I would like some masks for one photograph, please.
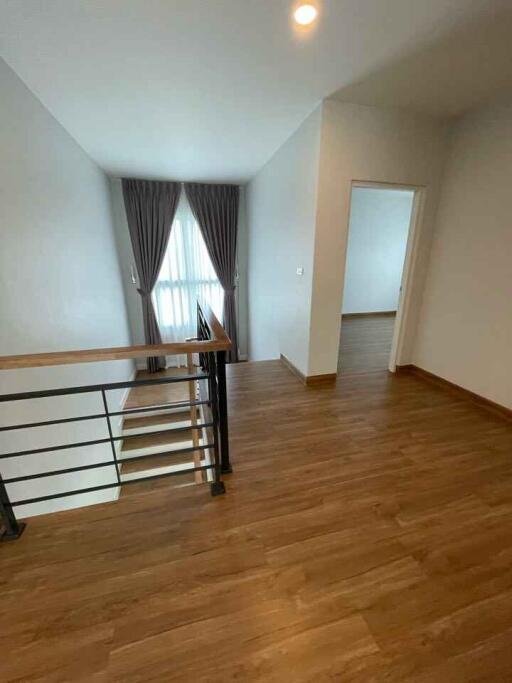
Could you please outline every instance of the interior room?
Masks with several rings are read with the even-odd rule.
[[[512,680],[512,359],[510,181],[512,174],[512,8],[509,0],[267,0],[0,0],[0,618],[2,683],[207,683],[499,683]]]
[[[396,189],[374,186],[354,186],[351,193],[349,226],[343,297],[342,316],[338,370],[340,374],[351,372],[378,370],[386,369],[389,365],[397,311],[399,306],[406,252],[413,214],[414,190]]]

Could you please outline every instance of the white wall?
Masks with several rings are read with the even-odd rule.
[[[323,105],[318,204],[316,224],[313,287],[311,310],[311,338],[309,347],[308,376],[336,372],[343,290],[345,256],[347,241],[351,184],[356,180],[423,186],[425,198],[418,240],[418,258],[415,270],[415,284],[408,301],[403,301],[407,342],[399,358],[400,363],[409,363],[428,257],[433,223],[437,206],[439,186],[444,163],[446,131],[443,125],[431,119],[416,116],[397,110],[355,105],[326,100]]]
[[[512,409],[512,228],[511,213],[512,145],[512,102],[487,108],[469,115],[455,126],[452,132],[449,159],[444,181],[413,361],[416,365],[500,404]]]
[[[321,108],[317,108],[248,185],[247,198],[247,211],[249,231],[249,360],[277,359],[282,353],[303,373],[307,373],[310,322],[314,243],[314,235],[320,142]],[[305,268],[303,277],[296,274],[297,266]]]
[[[402,275],[414,195],[413,191],[353,187],[350,203],[350,215],[343,302],[343,313],[359,313],[393,311],[397,310]]]
[[[121,179],[111,178],[110,183],[111,198],[115,229],[116,241],[118,250],[129,323],[133,344],[145,344],[140,296],[137,291],[137,285],[132,284],[131,275],[131,265],[135,263],[129,234],[123,197]],[[242,358],[246,359],[248,353],[247,312],[247,236],[245,194],[245,186],[241,186],[238,225],[238,248],[237,259],[239,278],[236,291],[237,301],[239,351]],[[141,367],[145,367],[145,362],[140,362]]]
[[[106,177],[9,68],[0,59],[0,151],[0,228],[2,236],[0,254],[0,355],[125,345],[130,343],[125,307],[113,234],[108,183]],[[0,372],[1,393],[6,393],[128,379],[134,370],[131,361]],[[0,424],[20,423],[53,417],[75,416],[102,409],[98,396],[0,404]],[[104,420],[51,428],[40,428],[35,432],[5,432],[0,435],[0,452],[106,436]],[[55,469],[110,459],[110,448],[97,447],[30,457],[24,460],[0,460],[0,470],[5,477],[51,467]],[[9,491],[13,499],[46,494],[66,486],[79,488],[112,481],[113,467],[81,474],[10,485]],[[33,506],[30,510],[17,508],[20,516],[112,499],[118,494],[115,489],[107,492],[74,497]],[[113,408],[122,400],[119,393],[112,397]]]

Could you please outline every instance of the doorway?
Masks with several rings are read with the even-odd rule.
[[[403,342],[404,314],[408,300],[407,288],[411,278],[416,231],[421,195],[421,188],[388,184],[354,182],[352,185],[340,336],[338,359],[338,375],[390,370],[395,372],[397,359]]]

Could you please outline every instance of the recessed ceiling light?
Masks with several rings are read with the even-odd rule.
[[[314,22],[317,17],[318,13],[317,9],[314,5],[310,4],[303,4],[298,7],[294,12],[294,17],[296,22],[302,26],[306,26]]]

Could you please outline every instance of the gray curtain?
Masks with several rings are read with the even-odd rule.
[[[146,344],[158,344],[162,341],[151,298],[152,291],[156,283],[166,250],[181,190],[181,183],[128,179],[122,179],[123,195],[131,241],[140,284],[138,291],[141,297]],[[165,367],[165,358],[161,357],[148,358],[147,367],[150,372],[155,372]]]
[[[232,185],[219,185],[192,183],[185,183],[186,194],[192,211],[201,231],[214,268],[225,293],[224,299],[223,322],[226,330],[232,342],[232,348],[227,354],[227,362],[238,362],[237,326],[236,317],[235,294],[237,232],[239,193],[239,187]]]

